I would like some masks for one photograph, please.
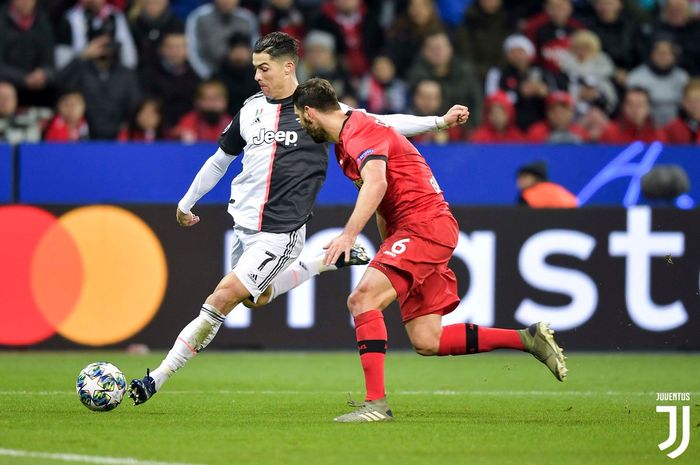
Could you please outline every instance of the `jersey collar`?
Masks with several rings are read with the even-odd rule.
[[[339,141],[342,139],[343,131],[347,122],[349,121],[352,116],[353,112],[352,110],[348,110],[346,113],[347,117],[343,122],[342,126],[341,124],[341,129],[339,135]]]
[[[273,99],[266,97],[265,97],[268,103],[273,104],[283,104],[292,102],[292,96],[291,96],[281,99]]]

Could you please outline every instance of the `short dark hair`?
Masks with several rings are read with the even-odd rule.
[[[295,65],[298,63],[299,55],[299,43],[295,38],[283,32],[273,32],[264,36],[257,40],[254,46],[253,53],[268,53],[272,58],[276,59],[282,57],[288,57]]]
[[[340,109],[336,92],[329,81],[321,78],[312,78],[298,86],[293,95],[293,103],[296,108],[302,109],[306,106],[312,107],[324,113]]]

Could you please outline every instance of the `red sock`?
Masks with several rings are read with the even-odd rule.
[[[366,388],[366,401],[376,400],[385,397],[384,374],[384,363],[387,346],[387,332],[382,312],[378,310],[370,310],[359,315],[354,318],[359,351],[362,365],[364,371]]]
[[[525,350],[517,330],[483,327],[473,324],[456,324],[443,327],[440,342],[438,356],[472,354],[482,352],[487,352],[495,349],[504,348],[520,350]]]

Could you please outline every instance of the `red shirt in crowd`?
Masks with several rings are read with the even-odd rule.
[[[691,127],[691,123],[682,117],[678,117],[670,122],[664,129],[667,144],[700,144],[700,123],[695,123],[695,127]]]
[[[321,8],[321,12],[340,29],[344,38],[346,47],[345,54],[345,64],[349,73],[354,76],[362,76],[369,68],[369,62],[368,58],[365,54],[364,47],[365,47],[363,33],[364,22],[367,15],[367,9],[363,2],[360,6],[358,14],[347,18],[342,18],[334,3],[330,1],[324,4]]]
[[[483,125],[476,129],[469,139],[473,142],[484,143],[495,143],[526,142],[525,136],[515,124],[515,113],[513,104],[504,92],[499,91],[489,96],[486,100],[484,106],[484,110]],[[489,120],[489,113],[494,105],[499,105],[505,110],[508,116],[508,122],[505,129],[499,130],[492,125]]]
[[[121,129],[116,139],[121,142],[142,142],[149,143],[154,142],[160,139],[159,135],[156,130],[151,130],[145,131],[141,129],[131,130],[127,127]]]
[[[60,115],[56,115],[48,124],[44,133],[43,141],[54,142],[75,142],[89,139],[88,138],[89,134],[88,124],[84,118],[75,126],[69,125]]]
[[[233,118],[226,114],[222,115],[216,124],[212,125],[205,121],[197,111],[193,110],[183,116],[173,130],[173,137],[179,139],[189,142],[202,141],[207,141],[216,142],[224,130]]]
[[[599,141],[600,143],[617,144],[630,143],[636,141],[648,142],[659,141],[665,142],[665,135],[663,131],[654,127],[650,117],[645,124],[640,128],[623,119],[611,122],[605,129],[602,134]]]
[[[505,131],[498,131],[489,125],[485,125],[478,128],[472,135],[470,139],[472,142],[483,143],[502,143],[525,142],[526,140],[522,132],[515,126],[508,127]]]
[[[527,137],[530,142],[541,143],[546,143],[549,139],[551,128],[548,122],[545,120],[534,124],[529,128]],[[582,143],[583,142],[588,140],[588,135],[584,128],[572,122],[567,129],[571,133],[581,138]]]

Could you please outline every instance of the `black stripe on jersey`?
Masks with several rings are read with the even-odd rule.
[[[363,159],[359,169],[360,173],[368,161],[377,159],[378,160],[382,160],[386,163],[388,163],[388,158],[386,155],[376,154],[372,154]]]
[[[293,250],[296,245],[298,235],[298,231],[293,231],[290,235],[290,240],[286,247],[284,252],[277,263],[270,273],[261,283],[258,288],[262,290],[266,289],[277,274],[283,267],[284,265],[289,259]]]
[[[261,231],[278,233],[296,231],[311,218],[313,205],[326,176],[329,143],[316,144],[297,120],[291,97],[280,101],[281,106],[277,128],[277,133],[281,141],[277,142],[275,155],[272,166],[268,196],[262,214]]]

